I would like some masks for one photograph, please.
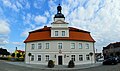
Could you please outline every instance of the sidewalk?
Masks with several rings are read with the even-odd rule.
[[[7,63],[15,65],[24,66],[24,67],[37,68],[43,70],[49,69],[52,70],[69,70],[74,69],[75,70],[89,68],[94,67],[102,65],[103,64],[99,62],[92,64],[87,64],[79,65],[75,65],[75,67],[73,68],[68,68],[67,65],[55,65],[55,67],[53,68],[48,68],[47,65],[33,64],[26,64],[23,62],[5,62]]]

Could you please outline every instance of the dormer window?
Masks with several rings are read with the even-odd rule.
[[[65,31],[62,31],[62,36],[65,36]]]
[[[55,36],[58,36],[58,31],[55,31]]]

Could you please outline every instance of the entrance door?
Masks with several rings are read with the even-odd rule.
[[[62,56],[58,56],[58,65],[62,65]]]

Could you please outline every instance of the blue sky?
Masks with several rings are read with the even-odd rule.
[[[28,32],[33,30],[41,28],[46,25],[49,26],[50,26],[51,22],[53,22],[53,18],[56,13],[57,13],[57,9],[56,9],[59,3],[61,4],[62,8],[62,12],[66,18],[66,20],[69,24],[69,26],[72,26],[81,29],[91,32],[91,34],[96,41],[95,46],[96,49],[98,49],[99,53],[102,49],[102,47],[107,46],[109,43],[118,42],[120,41],[120,18],[120,1],[118,0],[0,0],[0,47],[6,48],[11,52],[15,51],[15,47],[18,47],[18,49],[24,50],[24,45],[23,41],[27,38],[28,34]]]

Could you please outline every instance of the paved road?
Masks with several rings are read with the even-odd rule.
[[[70,69],[72,70],[49,70],[47,69],[48,70],[44,69],[40,70],[42,69],[32,68],[20,66],[9,64],[3,61],[0,61],[0,71],[120,71],[120,64],[116,65],[110,65],[102,66],[104,65],[92,68],[85,69],[75,70]]]

